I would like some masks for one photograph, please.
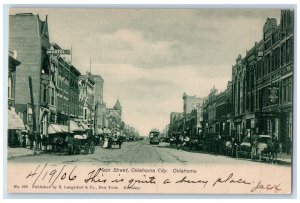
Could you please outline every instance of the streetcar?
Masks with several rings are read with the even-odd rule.
[[[149,138],[150,144],[156,144],[158,145],[160,141],[160,137],[159,139],[160,134],[159,130],[155,129],[152,129],[149,134]]]

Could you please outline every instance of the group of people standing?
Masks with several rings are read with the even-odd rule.
[[[219,135],[221,134],[213,134],[200,136],[196,136],[192,138],[185,133],[178,133],[173,135],[171,138],[170,143],[176,145],[177,149],[186,148],[190,150],[197,149],[201,150],[217,155],[225,155],[234,157],[239,158],[239,151],[242,143],[245,137],[234,136],[236,137],[224,136]],[[268,157],[268,161],[272,163],[277,162],[278,154],[282,152],[281,144],[276,136],[272,136],[267,142],[266,155]],[[249,142],[251,150],[258,150],[258,139],[257,135],[252,135]],[[260,152],[254,151],[258,154]]]

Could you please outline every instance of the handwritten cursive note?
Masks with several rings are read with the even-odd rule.
[[[266,179],[255,178],[255,176],[247,176],[247,174],[233,171],[224,173],[204,173],[192,168],[187,169],[159,168],[113,167],[115,168],[105,167],[86,166],[58,165],[49,165],[48,163],[29,167],[26,171],[22,172],[20,178],[27,184],[20,185],[16,183],[12,186],[15,191],[28,189],[36,191],[53,190],[56,192],[62,191],[77,192],[92,192],[94,193],[106,191],[118,192],[143,191],[154,191],[163,190],[168,191],[169,188],[185,192],[193,191],[208,193],[216,191],[231,191],[232,194],[236,191],[248,194],[277,194],[283,191],[284,183],[279,182],[275,179],[266,180]]]

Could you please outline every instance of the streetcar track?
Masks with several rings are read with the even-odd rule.
[[[131,161],[130,160],[131,165],[132,165],[137,157],[138,153],[139,155],[140,149],[139,147],[138,150],[134,155]]]
[[[175,155],[169,152],[169,151],[165,151],[172,156],[178,161],[185,165],[186,163],[187,162],[180,159]]]
[[[156,147],[153,147],[154,150],[160,160],[161,163],[161,165],[164,161],[159,154],[156,149]]]
[[[140,145],[142,144],[139,142],[138,143],[127,149],[125,152],[118,156],[118,160],[119,158],[121,162],[122,159],[123,161],[123,157],[128,154],[126,153],[128,152],[135,149]]]

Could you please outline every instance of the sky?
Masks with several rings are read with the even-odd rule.
[[[38,14],[43,21],[48,14],[48,23],[50,42],[54,42],[64,49],[72,49],[72,63],[83,74],[90,70],[90,57],[92,74],[100,74],[104,79],[104,97],[107,107],[113,107],[118,97],[123,108],[123,118],[124,122],[134,127],[143,135],[147,135],[152,128],[157,128],[161,130],[169,123],[170,112],[183,112],[183,101],[182,96],[184,92],[199,97],[206,97],[214,85],[220,92],[226,88],[227,82],[231,80],[231,74],[232,66],[239,54],[245,57],[246,49],[250,50],[254,44],[262,39],[263,34],[262,30],[267,17],[276,18],[279,24],[280,18],[280,10],[276,9],[108,9],[60,8],[17,8],[9,10],[11,14],[26,12]]]

